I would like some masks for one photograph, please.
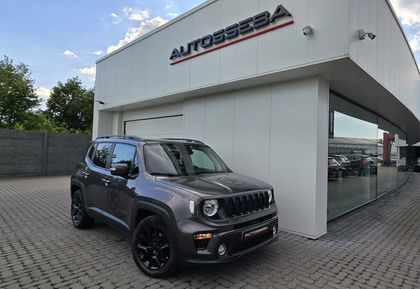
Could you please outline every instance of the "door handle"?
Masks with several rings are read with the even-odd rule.
[[[104,182],[105,186],[108,186],[111,182],[112,181],[104,178],[100,179]]]

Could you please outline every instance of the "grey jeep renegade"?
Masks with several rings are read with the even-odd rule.
[[[106,223],[120,231],[130,238],[133,257],[140,270],[148,275],[157,277],[169,275],[179,263],[219,263],[229,261],[267,244],[277,239],[277,211],[272,187],[264,182],[232,172],[216,153],[211,148],[200,141],[187,139],[161,139],[155,140],[123,135],[99,137],[91,143],[84,158],[71,178],[71,216],[73,225],[78,228],[85,228],[93,225],[95,219]]]

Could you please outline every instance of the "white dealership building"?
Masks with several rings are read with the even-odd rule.
[[[234,171],[264,180],[273,185],[279,213],[280,229],[316,239],[327,232],[327,221],[375,199],[404,183],[406,176],[404,171],[406,146],[420,141],[420,74],[411,50],[395,13],[388,0],[209,0],[202,4],[97,61],[93,135],[126,134],[152,138],[174,137],[198,139],[211,146]]]

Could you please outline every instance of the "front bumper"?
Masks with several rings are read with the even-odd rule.
[[[278,219],[275,213],[265,220],[251,225],[243,226],[227,226],[223,228],[218,228],[210,227],[206,225],[189,220],[185,220],[177,224],[181,234],[178,241],[180,254],[182,260],[188,263],[220,263],[227,262],[240,257],[250,252],[269,244],[278,239]],[[203,241],[194,241],[192,235],[198,232],[208,232],[214,234],[211,239]],[[263,233],[259,233],[250,238],[245,238],[244,233],[251,232],[263,228]],[[225,254],[221,256],[218,253],[218,249],[221,244],[225,244],[227,249]],[[277,232],[273,234],[273,228]]]

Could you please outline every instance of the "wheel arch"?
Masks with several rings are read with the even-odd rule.
[[[175,222],[175,218],[169,210],[171,209],[164,208],[164,204],[160,205],[147,201],[137,201],[134,207],[134,211],[131,219],[130,230],[133,231],[139,222],[145,218],[152,215],[156,215],[162,218],[167,226],[169,231],[172,231],[173,226],[172,226]]]
[[[84,206],[86,207],[86,200],[85,191],[85,187],[81,181],[75,179],[71,179],[70,188],[70,196],[73,197],[74,192],[78,190],[82,191],[81,192],[82,197],[84,202]]]

